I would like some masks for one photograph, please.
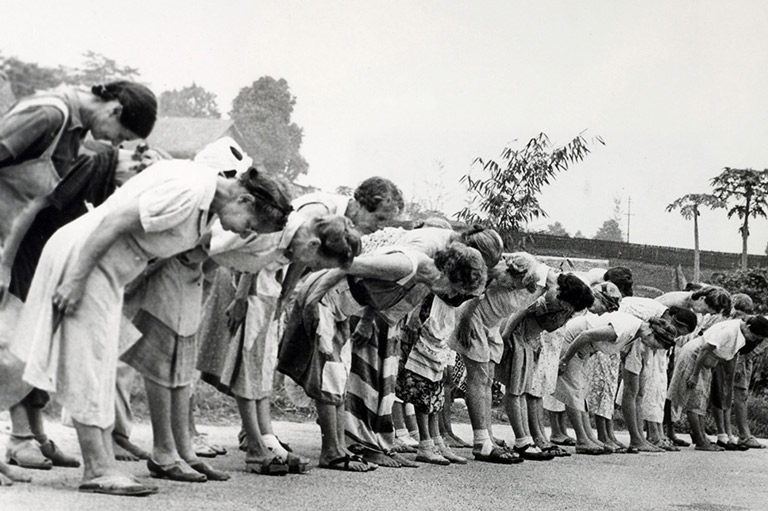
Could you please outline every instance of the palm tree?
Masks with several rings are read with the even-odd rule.
[[[747,270],[747,257],[749,230],[749,218],[766,217],[768,194],[768,169],[758,171],[751,169],[738,169],[726,167],[721,173],[711,180],[714,195],[725,203],[730,203],[727,215],[729,219],[734,215],[743,220],[742,225],[739,229],[742,237],[742,251],[741,270]]]
[[[693,219],[694,225],[694,265],[693,282],[700,282],[700,253],[699,242],[698,217],[700,214],[699,208],[702,206],[714,209],[724,207],[725,202],[711,194],[688,194],[677,199],[666,207],[666,211],[670,212],[676,209],[680,209],[680,214],[687,220]]]

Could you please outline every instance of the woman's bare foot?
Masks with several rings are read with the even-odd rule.
[[[4,476],[8,480],[12,483],[13,482],[31,482],[32,478],[25,470],[15,467],[10,466],[4,462],[0,461],[0,475]]]

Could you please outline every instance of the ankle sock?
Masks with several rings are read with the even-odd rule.
[[[515,447],[525,447],[525,446],[533,444],[533,440],[531,436],[526,436],[515,440]]]
[[[419,441],[419,448],[418,446],[419,451],[430,451],[434,449],[435,445],[434,441],[430,438],[431,439],[423,440]]]
[[[442,436],[437,436],[432,438],[435,445],[436,446],[439,448],[441,448],[445,446]]]
[[[268,449],[273,452],[283,457],[287,456],[288,452],[281,446],[276,436],[272,434],[262,435],[263,442]]]
[[[400,428],[402,429],[397,429],[395,430],[395,434],[396,438],[401,438],[409,435],[409,433],[407,429],[405,428]]]
[[[717,434],[717,441],[723,443],[727,443],[729,442],[729,438],[727,434]]]

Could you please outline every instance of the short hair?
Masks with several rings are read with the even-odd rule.
[[[354,198],[363,208],[369,212],[376,212],[383,203],[392,202],[399,212],[404,209],[404,202],[401,190],[390,180],[378,176],[374,176],[363,181],[354,191]]]
[[[756,315],[749,318],[746,322],[750,331],[754,334],[760,337],[764,338],[768,337],[768,320],[763,316]]]
[[[275,225],[278,230],[284,228],[289,214],[293,209],[291,205],[292,197],[285,184],[280,180],[252,167],[238,177],[238,182],[255,198],[253,210],[256,214],[264,217]]]
[[[674,324],[682,326],[688,333],[692,333],[695,329],[698,323],[698,316],[691,310],[683,307],[675,306],[669,306],[668,311],[669,315],[672,319]]]
[[[468,229],[460,233],[460,238],[464,244],[479,251],[482,255],[486,265],[489,269],[495,267],[499,262],[504,249],[503,242],[499,234],[494,230],[475,224]]]
[[[588,285],[575,275],[571,273],[562,273],[557,277],[557,282],[559,290],[557,298],[571,305],[576,312],[583,310],[593,305],[594,301],[594,297]]]
[[[471,294],[482,288],[487,279],[487,267],[482,256],[479,251],[460,243],[455,242],[450,244],[445,248],[438,251],[433,258],[435,266],[448,277],[449,281],[463,293]]]
[[[732,305],[730,293],[723,288],[718,286],[713,286],[706,286],[699,290],[693,292],[691,296],[692,300],[697,300],[703,297],[706,305],[716,313],[722,314],[726,316],[730,314],[731,307]]]
[[[604,275],[604,281],[608,281],[613,283],[616,285],[623,296],[633,296],[633,275],[630,268],[619,266],[618,266],[607,269]]]
[[[754,309],[754,303],[751,297],[744,293],[738,293],[731,296],[732,308],[736,311],[747,314],[752,314]]]
[[[342,268],[348,266],[361,251],[362,246],[360,233],[349,219],[340,215],[325,215],[311,220],[314,234],[319,238],[321,243],[318,252],[321,256],[336,260]]]
[[[130,130],[141,138],[147,138],[153,129],[157,116],[157,100],[153,92],[145,86],[135,82],[122,80],[91,86],[91,92],[96,96],[104,101],[118,101],[122,107],[120,122],[124,127]]]

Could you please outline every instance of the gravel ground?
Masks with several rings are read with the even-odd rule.
[[[373,473],[353,474],[313,468],[308,474],[279,477],[243,473],[244,455],[236,447],[237,427],[202,426],[212,441],[227,446],[229,454],[212,460],[213,466],[232,472],[231,481],[194,484],[152,480],[160,486],[160,493],[146,498],[117,497],[80,494],[76,490],[81,470],[59,468],[49,471],[31,471],[33,482],[0,489],[0,510],[134,510],[148,511],[260,509],[300,510],[331,509],[370,510],[449,509],[621,509],[672,509],[721,510],[768,509],[768,449],[742,452],[706,453],[685,449],[679,453],[594,456],[576,455],[547,462],[526,462],[520,465],[501,466],[471,461],[468,465],[443,467],[422,464],[418,469],[379,469]],[[319,428],[313,423],[277,422],[276,429],[282,438],[289,441],[297,452],[311,458],[315,465],[319,450]],[[49,424],[50,436],[69,452],[78,452],[74,430],[55,424]],[[133,440],[146,447],[151,445],[151,430],[147,424],[139,424]],[[144,463],[120,463],[124,469],[141,478],[149,478]],[[472,432],[467,424],[457,424],[454,430],[469,440]],[[496,433],[504,438],[512,438],[509,426],[497,426]],[[8,422],[0,422],[0,431],[8,432]],[[460,449],[459,453],[472,457],[469,449]]]

